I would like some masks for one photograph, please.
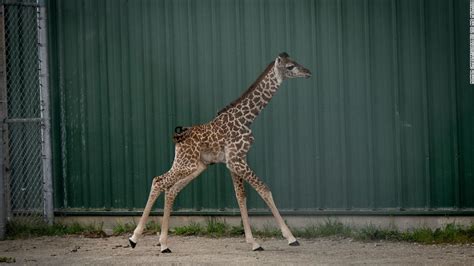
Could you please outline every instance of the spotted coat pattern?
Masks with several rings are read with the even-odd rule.
[[[130,240],[131,244],[136,243],[143,230],[144,225],[153,204],[160,193],[165,192],[165,204],[160,242],[162,252],[168,252],[167,242],[168,222],[173,203],[178,193],[191,181],[206,169],[208,165],[216,163],[225,163],[231,174],[239,206],[241,211],[245,234],[247,242],[252,244],[253,251],[262,249],[254,240],[251,233],[246,206],[246,194],[244,188],[244,181],[249,183],[259,194],[269,207],[288,242],[292,245],[297,242],[281,217],[274,203],[270,190],[257,176],[247,164],[246,156],[254,140],[250,126],[277,91],[284,79],[295,77],[309,77],[311,72],[290,59],[286,53],[281,53],[274,62],[270,63],[257,80],[242,96],[219,112],[217,116],[209,123],[189,127],[183,132],[174,135],[175,147],[175,157],[171,169],[163,175],[154,178],[149,198],[141,219]]]

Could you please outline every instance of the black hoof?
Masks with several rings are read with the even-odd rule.
[[[135,248],[136,244],[136,243],[131,240],[131,238],[129,238],[129,242],[131,247],[134,248]]]
[[[161,253],[172,253],[170,249],[168,248],[166,249],[161,251]]]
[[[297,240],[291,243],[288,244],[291,246],[300,246],[299,242]]]
[[[259,248],[252,250],[255,251],[264,251],[264,248],[260,247],[257,247]]]

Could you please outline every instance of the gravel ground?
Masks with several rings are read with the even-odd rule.
[[[284,239],[258,239],[265,251],[252,252],[250,245],[246,244],[243,238],[224,238],[186,237],[170,236],[170,246],[173,253],[161,254],[157,245],[159,237],[147,235],[142,238],[135,249],[130,248],[126,236],[102,238],[86,238],[78,236],[56,237],[42,237],[23,240],[12,240],[0,241],[0,257],[14,257],[17,264],[79,265],[90,264],[198,264],[339,264],[435,264],[452,265],[457,264],[474,265],[474,244],[464,245],[424,245],[402,242],[361,242],[348,239],[322,238],[308,240],[300,239],[301,247],[289,247]]]

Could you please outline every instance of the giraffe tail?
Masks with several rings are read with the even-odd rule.
[[[190,133],[189,127],[185,127],[179,126],[175,128],[175,132],[173,136],[173,142],[175,143],[179,143],[183,141],[189,137]]]

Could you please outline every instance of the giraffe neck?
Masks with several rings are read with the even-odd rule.
[[[226,113],[230,114],[242,124],[249,125],[251,124],[270,101],[282,83],[282,79],[275,73],[274,67],[274,63],[272,62],[257,80],[249,88],[244,94],[221,111],[219,114]]]

